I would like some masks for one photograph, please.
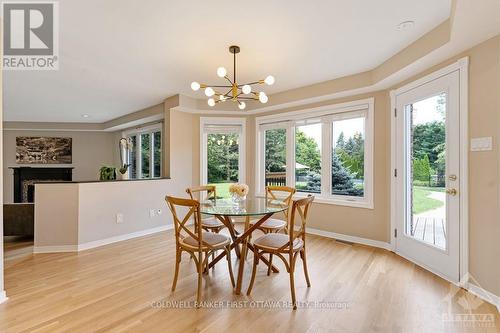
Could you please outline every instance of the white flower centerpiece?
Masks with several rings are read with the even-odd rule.
[[[241,184],[237,183],[235,184],[231,184],[229,188],[229,191],[231,195],[232,200],[237,203],[244,201],[249,191],[249,186],[245,184]]]

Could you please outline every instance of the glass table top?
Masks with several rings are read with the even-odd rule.
[[[237,203],[230,199],[214,199],[201,202],[200,211],[202,214],[213,215],[236,216],[243,216],[264,215],[272,213],[282,212],[288,208],[288,205],[278,200],[267,200],[264,198],[249,198],[241,202]]]

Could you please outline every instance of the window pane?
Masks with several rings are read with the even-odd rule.
[[[147,133],[145,134],[141,134],[141,161],[142,171],[141,178],[150,178],[150,160],[151,156],[150,139],[150,135],[151,134]]]
[[[406,222],[406,234],[416,239],[443,249],[447,249],[447,241],[446,234],[448,230],[447,202],[445,190],[446,156],[447,152],[446,141],[446,125],[447,107],[446,102],[447,96],[445,92],[405,106],[407,114],[408,130],[405,134],[408,143],[409,153],[406,173],[407,177],[407,191],[411,193],[407,197],[406,207],[408,215]]]
[[[286,185],[286,129],[273,129],[265,131],[265,186],[272,185],[278,185],[282,186]]]
[[[345,120],[333,121],[332,126],[332,137],[333,141],[332,145],[333,149],[332,154],[332,194],[339,195],[362,197],[364,196],[364,159],[365,117],[347,119]]]
[[[321,149],[322,127],[320,122],[316,124],[306,125],[296,127],[295,141],[296,147],[295,162],[295,173],[296,187],[298,191],[302,192],[321,193]]]
[[[131,150],[130,148],[129,153],[129,164],[130,162],[129,170],[130,178],[134,179],[137,178],[137,161],[136,157],[137,143],[137,136],[135,135],[130,137],[130,140],[132,144]]]
[[[207,168],[208,184],[215,184],[217,188],[217,197],[229,197],[229,184],[238,182],[239,176],[239,133],[207,134]]]
[[[153,177],[161,177],[161,161],[162,157],[161,146],[161,132],[159,131],[154,133],[154,172]]]

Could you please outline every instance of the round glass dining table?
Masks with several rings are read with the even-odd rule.
[[[232,239],[231,250],[235,249],[237,257],[239,258],[238,274],[235,291],[236,295],[241,293],[244,268],[246,254],[248,250],[254,251],[254,247],[248,243],[248,238],[256,228],[257,229],[274,214],[282,212],[288,209],[288,205],[280,200],[267,199],[263,198],[250,198],[237,203],[231,199],[213,199],[200,202],[200,213],[204,215],[212,215],[222,222],[228,229]],[[232,219],[236,217],[243,217],[245,224],[243,232],[236,230]],[[225,253],[221,253],[214,259],[210,263],[208,267],[209,269],[215,265],[218,261],[225,257]],[[265,264],[271,266],[272,272],[278,272],[280,271],[265,258],[261,256],[260,260]],[[250,217],[255,217],[255,218],[250,226]],[[240,242],[242,246],[240,251],[239,246]]]
[[[239,202],[235,202],[231,199],[214,199],[201,202],[200,209],[201,214],[227,216],[233,217],[242,216],[255,216],[272,214],[284,211],[289,207],[285,203],[279,200],[275,200],[262,198],[252,198]]]

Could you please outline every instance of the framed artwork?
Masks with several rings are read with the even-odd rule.
[[[16,163],[21,164],[72,164],[72,138],[50,137],[16,137]]]

